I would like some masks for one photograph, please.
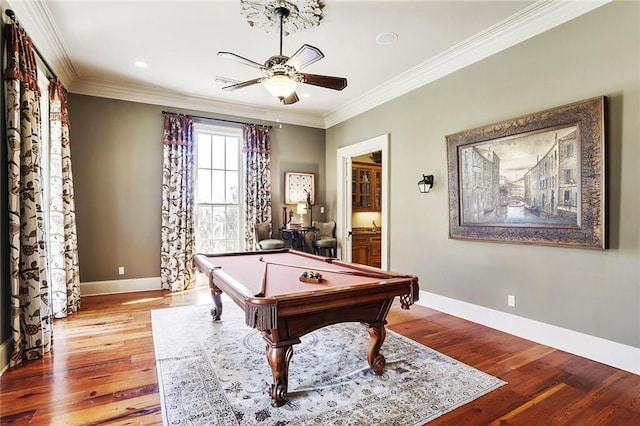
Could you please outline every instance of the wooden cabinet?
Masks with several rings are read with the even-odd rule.
[[[352,235],[352,257],[351,262],[366,265],[368,264],[368,258],[369,248],[368,237],[366,236]]]
[[[374,236],[370,236],[369,241],[370,252],[369,253],[369,261],[368,265],[379,268],[381,268],[381,236],[378,234]]]
[[[377,164],[360,163],[354,162],[352,165],[352,211],[381,211],[382,192],[381,166]]]
[[[362,234],[354,233],[352,236],[352,262],[379,268],[381,267],[381,237],[379,233],[370,233]]]

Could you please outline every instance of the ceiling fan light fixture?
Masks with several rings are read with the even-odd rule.
[[[274,3],[273,15],[278,18],[280,30],[280,45],[279,54],[269,58],[264,65],[230,52],[218,52],[218,56],[233,59],[246,65],[266,72],[267,76],[233,84],[222,88],[222,90],[234,90],[256,84],[263,83],[265,88],[284,105],[290,105],[300,101],[296,92],[297,82],[335,90],[343,90],[347,85],[346,78],[304,73],[300,72],[301,69],[316,62],[325,56],[317,47],[305,44],[290,57],[283,55],[283,41],[285,17],[289,20],[295,7],[289,8],[286,0],[268,0]],[[249,3],[252,0],[244,0]],[[305,0],[309,1],[319,1],[317,0]]]
[[[276,75],[264,81],[264,87],[275,97],[281,100],[281,101],[288,97],[295,91],[297,87],[297,83],[290,78],[284,75]]]

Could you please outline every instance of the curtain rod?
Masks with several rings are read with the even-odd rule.
[[[229,123],[245,125],[251,125],[265,127],[271,130],[272,126],[268,125],[264,125],[246,122],[231,120],[216,118],[200,116],[188,114],[183,114],[170,112],[166,111],[162,111],[162,115],[169,114],[173,114],[182,116],[187,115],[197,119],[209,120]]]
[[[48,72],[51,75],[50,80],[52,76],[57,82],[59,80],[56,74],[53,69],[49,64],[41,53],[32,41],[32,46],[35,52],[39,58],[44,64]],[[15,12],[10,9],[6,9],[5,14],[13,21],[18,23]]]

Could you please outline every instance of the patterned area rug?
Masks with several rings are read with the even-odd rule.
[[[274,409],[267,391],[272,381],[271,371],[265,358],[265,344],[259,332],[244,325],[244,314],[230,301],[225,301],[222,321],[212,322],[207,305],[152,310],[152,323],[164,423],[172,425],[420,425],[475,399],[505,384],[500,380],[468,366],[389,330],[381,350],[387,361],[383,375],[377,376],[370,373],[366,359],[369,337],[364,326],[355,322],[326,327],[304,336],[301,344],[294,345],[294,354],[290,363],[288,404]]]

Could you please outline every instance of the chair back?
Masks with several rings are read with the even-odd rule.
[[[316,230],[318,237],[328,237],[335,238],[336,230],[336,221],[325,222],[321,222],[313,221],[312,226]]]
[[[309,237],[308,242],[313,248],[315,254],[319,254],[321,250],[326,251],[330,257],[335,257],[337,248],[337,240],[335,236],[336,232],[336,221],[322,222],[312,221],[312,227],[315,228],[313,232],[308,232]]]
[[[255,232],[256,242],[260,250],[280,249],[285,247],[285,241],[272,237],[272,228],[270,222],[266,222],[262,223],[257,223],[255,226]]]
[[[263,223],[257,223],[255,226],[255,233],[257,242],[259,242],[263,240],[270,239],[271,237],[272,230],[271,229],[271,225],[268,221]]]

